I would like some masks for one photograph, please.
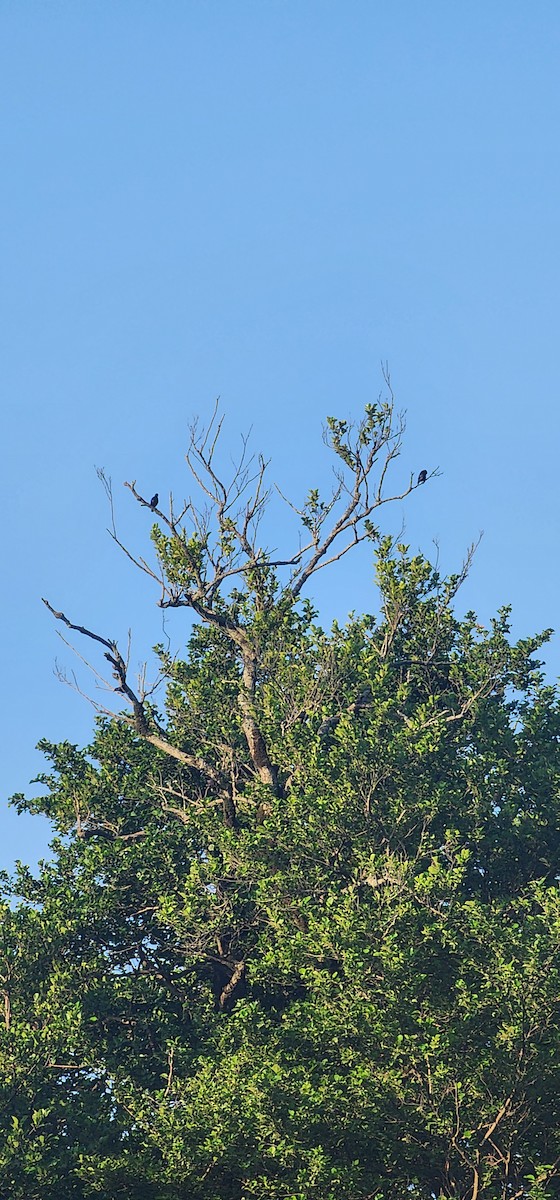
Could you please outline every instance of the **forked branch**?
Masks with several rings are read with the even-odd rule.
[[[218,791],[230,816],[233,816],[232,807],[233,803],[230,783],[225,775],[199,756],[191,754],[174,745],[166,738],[164,730],[156,720],[152,713],[148,714],[143,700],[130,685],[127,678],[127,665],[114,640],[105,638],[82,625],[72,623],[63,612],[57,610],[43,597],[43,602],[52,615],[69,629],[105,647],[104,656],[112,668],[114,684],[105,681],[108,689],[125,697],[132,708],[132,716],[124,712],[119,712],[103,707],[102,711],[115,719],[132,727],[140,737],[168,756],[173,758],[202,775]],[[103,706],[95,704],[98,709]]]

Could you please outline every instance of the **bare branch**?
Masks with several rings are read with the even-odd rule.
[[[118,713],[103,708],[92,701],[99,710],[133,728],[137,734],[167,755],[194,769],[204,776],[218,788],[221,796],[230,799],[229,781],[222,774],[200,757],[188,753],[170,743],[152,715],[148,717],[141,699],[136,694],[127,682],[127,667],[114,640],[106,639],[83,626],[71,622],[61,611],[57,611],[44,597],[43,602],[55,618],[61,621],[70,629],[106,647],[105,657],[113,668],[119,683],[118,691],[127,697],[133,711],[133,717],[129,716],[125,713]]]
[[[235,990],[241,981],[245,973],[245,961],[241,960],[235,964],[230,978],[222,990],[219,997],[219,1006],[223,1009],[232,998]]]

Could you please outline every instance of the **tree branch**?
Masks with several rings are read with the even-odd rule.
[[[229,782],[225,776],[202,758],[191,754],[173,745],[165,736],[164,732],[152,716],[148,717],[143,703],[127,682],[127,667],[115,641],[98,635],[84,626],[73,623],[61,611],[57,610],[43,597],[43,603],[55,618],[65,624],[69,629],[98,643],[107,648],[104,656],[113,668],[114,675],[118,681],[118,687],[111,689],[125,695],[133,709],[133,716],[106,710],[108,715],[131,726],[140,737],[168,756],[172,757],[198,772],[217,788],[223,800],[229,820],[234,819],[233,804]],[[155,727],[151,728],[150,720]]]

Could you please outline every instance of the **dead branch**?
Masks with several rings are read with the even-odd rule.
[[[56,610],[44,597],[43,602],[54,617],[65,624],[69,629],[107,648],[104,655],[111,666],[118,681],[118,687],[112,688],[107,684],[108,688],[124,695],[131,705],[133,712],[132,718],[125,713],[104,709],[108,715],[131,726],[139,736],[167,755],[174,758],[198,772],[217,788],[219,793],[227,807],[227,811],[231,819],[231,792],[228,779],[210,764],[198,756],[190,754],[169,742],[164,731],[152,715],[148,716],[142,701],[129,685],[127,679],[127,666],[114,640],[105,638],[95,633],[84,626],[73,623],[60,611]]]

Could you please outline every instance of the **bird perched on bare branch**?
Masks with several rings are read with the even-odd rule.
[[[151,497],[150,503],[150,507],[152,510],[156,508],[158,504],[159,500],[158,492],[157,494],[156,492],[152,498]]]
[[[417,485],[423,484],[426,482],[427,476],[427,470],[424,469],[420,471],[417,482]]]

